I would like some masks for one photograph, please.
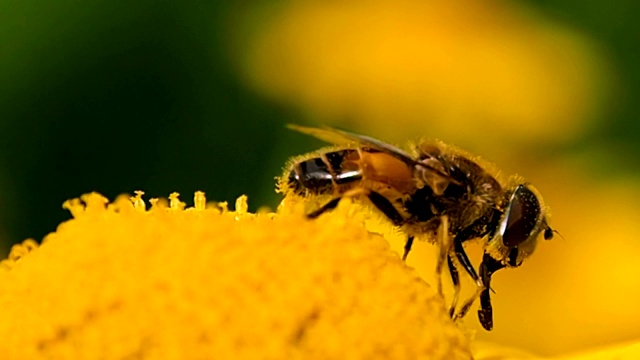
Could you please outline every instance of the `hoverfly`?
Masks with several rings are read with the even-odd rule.
[[[289,125],[292,129],[339,146],[319,151],[293,160],[285,170],[285,174],[279,180],[279,192],[306,197],[330,195],[331,199],[305,216],[312,219],[335,208],[342,198],[355,198],[373,206],[407,235],[402,259],[406,260],[416,236],[438,243],[438,231],[443,240],[439,241],[441,247],[437,268],[439,279],[445,258],[455,291],[449,315],[455,320],[465,315],[477,297],[480,297],[479,321],[486,330],[493,329],[493,316],[490,295],[490,281],[495,272],[506,267],[517,267],[533,253],[540,235],[549,241],[555,233],[548,224],[548,212],[539,193],[534,187],[514,176],[504,185],[471,155],[441,142],[425,141],[413,146],[411,153],[370,137],[327,127],[317,128]],[[456,264],[460,265],[477,285],[477,292],[456,313],[457,301],[460,290],[460,278]],[[484,253],[478,276],[462,245],[471,239],[483,239]]]

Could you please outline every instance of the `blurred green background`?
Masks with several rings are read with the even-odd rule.
[[[64,201],[90,191],[97,191],[110,198],[140,189],[150,197],[164,197],[177,190],[189,204],[195,190],[205,191],[211,200],[233,200],[241,194],[248,194],[254,211],[259,204],[276,205],[273,180],[287,157],[286,150],[275,145],[288,136],[281,124],[294,120],[281,106],[264,100],[238,83],[228,53],[231,25],[226,19],[233,8],[229,3],[192,1],[85,2],[67,1],[3,1],[0,13],[0,141],[2,146],[0,176],[1,207],[0,212],[0,253],[5,255],[10,244],[32,237],[39,240],[70,215],[60,207]]]
[[[232,43],[240,37],[234,32],[247,24],[236,24],[239,5],[231,1],[145,1],[127,2],[95,1],[83,3],[65,0],[50,2],[30,0],[8,0],[0,4],[0,125],[1,147],[0,190],[3,195],[0,210],[0,253],[6,253],[10,244],[31,237],[39,240],[69,216],[61,207],[62,202],[90,191],[98,191],[112,199],[117,195],[142,188],[149,196],[165,196],[176,190],[189,199],[194,190],[203,190],[212,198],[231,201],[241,194],[248,193],[253,210],[260,205],[276,206],[277,197],[273,192],[273,179],[288,155],[313,148],[302,145],[309,140],[288,133],[283,127],[283,123],[305,121],[304,117],[294,107],[266,100],[243,84],[238,78],[231,51],[243,45]],[[524,3],[554,19],[572,26],[597,41],[621,75],[620,92],[613,95],[613,104],[603,116],[607,120],[577,141],[564,145],[567,151],[581,151],[588,147],[615,151],[614,161],[598,161],[592,168],[636,173],[640,165],[640,128],[638,99],[640,95],[640,40],[637,23],[638,5],[633,1],[596,2],[539,0]],[[242,8],[250,7],[252,2],[242,2]]]
[[[64,200],[95,190],[110,198],[142,188],[149,197],[165,196],[177,190],[188,203],[194,191],[203,189],[211,199],[233,201],[239,194],[248,194],[253,211],[260,205],[277,205],[273,179],[289,155],[312,149],[309,140],[283,129],[283,123],[305,121],[306,116],[291,105],[268,100],[245,86],[238,76],[237,42],[247,30],[260,32],[260,16],[244,18],[237,13],[266,2],[146,1],[129,2],[97,1],[93,2],[12,0],[0,4],[0,143],[2,147],[0,167],[0,253],[6,253],[10,245],[31,236],[39,240],[70,215],[60,207]],[[640,164],[640,122],[638,118],[640,91],[640,33],[635,19],[639,9],[635,1],[596,2],[539,0],[522,3],[561,23],[568,25],[592,38],[610,58],[618,76],[615,80],[618,92],[611,95],[613,104],[602,116],[605,120],[576,140],[563,145],[562,151],[574,152],[604,149],[593,169],[637,172]]]
[[[477,336],[547,355],[637,337],[640,312],[635,302],[640,294],[637,230],[640,196],[640,57],[639,2],[628,0],[607,2],[570,0],[493,2],[363,1],[265,1],[221,2],[191,1],[84,2],[72,1],[10,0],[0,3],[0,256],[6,254],[12,244],[27,238],[40,240],[70,216],[61,206],[64,201],[95,190],[113,200],[117,195],[143,189],[146,198],[165,197],[176,190],[189,205],[195,190],[205,191],[209,200],[233,202],[241,193],[249,195],[250,210],[278,204],[274,181],[288,157],[318,148],[319,142],[284,129],[286,123],[332,124],[399,143],[422,135],[442,138],[494,160],[506,174],[518,172],[538,186],[553,211],[552,224],[567,239],[545,243],[525,267],[496,277],[496,330]],[[409,265],[430,273],[430,260],[421,260],[420,245]],[[515,331],[527,323],[527,334]]]

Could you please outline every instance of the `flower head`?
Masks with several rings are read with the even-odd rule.
[[[237,200],[235,212],[226,210],[226,204],[207,204],[203,193],[196,193],[193,207],[188,207],[174,194],[167,200],[151,199],[149,208],[140,191],[135,197],[120,197],[111,203],[99,194],[89,194],[64,203],[74,218],[63,223],[38,246],[31,239],[17,246],[0,267],[0,306],[4,312],[0,325],[0,351],[6,359],[65,358],[138,358],[142,359],[269,358],[275,359],[384,358],[467,359],[471,357],[468,337],[448,318],[443,301],[411,268],[406,267],[381,236],[369,234],[354,215],[340,206],[333,215],[309,222],[296,210],[254,214],[247,211],[245,196]]]

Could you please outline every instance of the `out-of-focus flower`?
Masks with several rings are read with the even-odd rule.
[[[594,47],[579,34],[513,2],[433,1],[371,1],[290,1],[276,10],[270,7],[257,29],[247,45],[245,73],[248,82],[264,93],[282,101],[300,106],[321,122],[350,121],[392,140],[406,137],[407,132],[440,137],[465,144],[499,140],[502,146],[543,138],[547,140],[572,138],[598,113],[606,88],[603,72],[606,67]]]

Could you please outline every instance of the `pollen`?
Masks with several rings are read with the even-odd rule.
[[[112,202],[95,192],[66,202],[62,205],[73,216],[44,239],[40,246],[33,239],[15,245],[7,259],[0,262],[0,307],[3,312],[0,322],[0,353],[3,359],[311,359],[471,359],[469,339],[448,317],[443,300],[410,268],[405,265],[382,237],[367,232],[346,206],[339,206],[334,212],[313,221],[305,220],[295,203],[276,212],[249,213],[246,196],[239,197],[232,212],[225,203],[208,203],[204,193],[196,191],[190,208],[174,192],[167,199],[157,198],[145,201],[141,190],[133,196],[121,196]]]

